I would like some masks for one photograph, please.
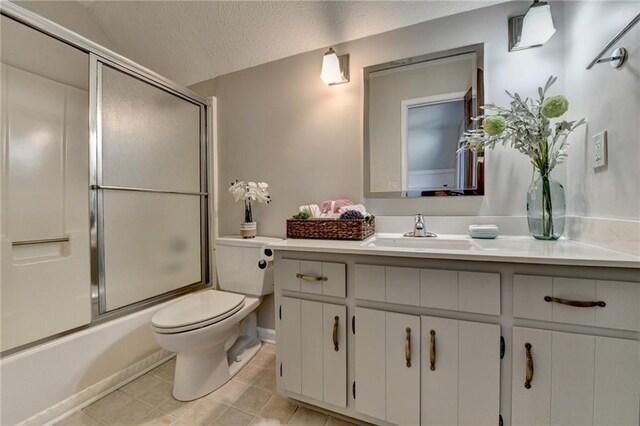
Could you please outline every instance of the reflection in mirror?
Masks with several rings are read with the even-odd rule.
[[[483,195],[483,158],[469,152],[459,152],[461,134],[477,125],[471,118],[477,115],[483,100],[483,46],[480,44],[373,66],[365,68],[365,192],[367,197],[414,197],[434,195]]]

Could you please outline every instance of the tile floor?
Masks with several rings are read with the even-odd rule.
[[[202,425],[317,425],[335,426],[352,424],[310,409],[299,406],[293,401],[276,394],[275,345],[264,344],[259,352],[234,378],[217,390],[206,396],[194,401],[182,402],[175,400],[171,395],[175,358],[167,362],[58,423],[58,425],[159,425],[193,426]]]

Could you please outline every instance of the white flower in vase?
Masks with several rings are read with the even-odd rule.
[[[229,191],[233,196],[236,202],[243,200],[245,204],[245,219],[241,227],[241,235],[246,238],[252,238],[257,234],[257,230],[256,224],[253,220],[251,202],[255,201],[259,203],[266,204],[270,203],[271,199],[268,189],[268,184],[264,182],[248,182],[240,181],[236,179],[229,188]]]

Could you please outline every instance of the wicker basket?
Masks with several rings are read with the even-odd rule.
[[[287,238],[294,239],[317,239],[340,240],[350,240],[361,241],[371,236],[375,233],[375,217],[370,215],[367,219],[363,220],[321,219],[313,219],[299,220],[291,219],[287,220]]]

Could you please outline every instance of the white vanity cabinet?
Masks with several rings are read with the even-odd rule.
[[[639,417],[640,359],[638,341],[518,327],[513,328],[512,425],[637,425]]]
[[[275,283],[278,378],[278,393],[331,412],[379,425],[640,425],[640,347],[639,343],[640,285],[637,266],[597,267],[568,264],[521,263],[498,261],[418,258],[419,254],[391,256],[372,253],[301,250],[276,250]],[[335,351],[334,335],[340,349]]]
[[[347,319],[345,306],[311,301],[287,297],[283,297],[279,309],[280,332],[278,338],[278,350],[280,354],[280,374],[284,388],[288,391],[339,407],[346,407],[347,397],[347,388],[346,327]]]

